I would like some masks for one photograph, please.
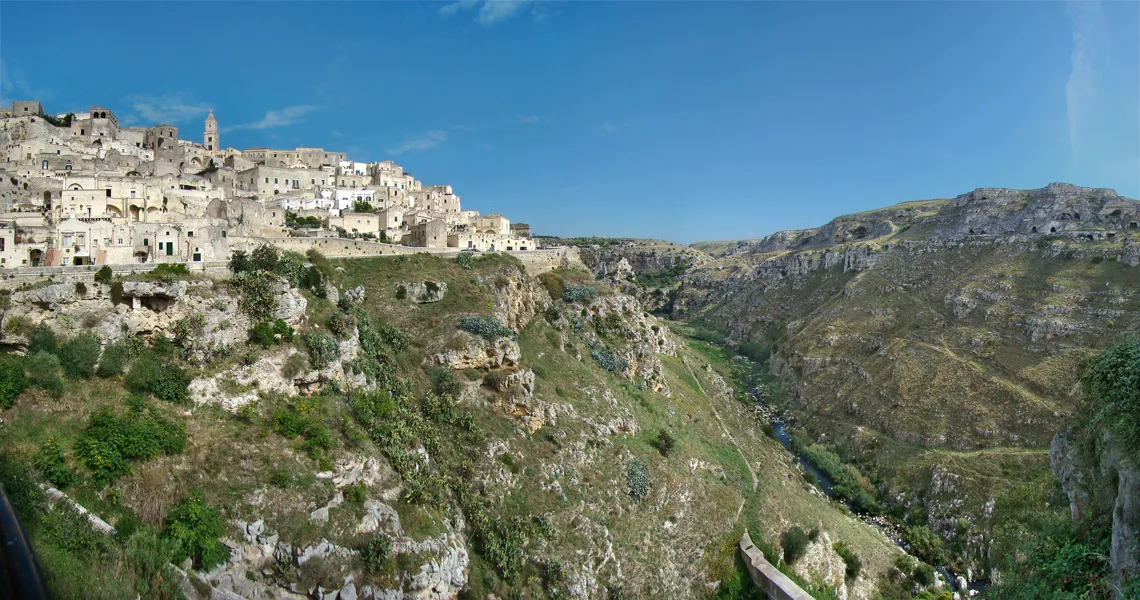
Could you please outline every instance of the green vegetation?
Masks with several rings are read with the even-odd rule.
[[[226,523],[217,508],[206,505],[201,489],[192,489],[185,500],[170,510],[163,535],[174,543],[173,557],[176,563],[190,557],[195,567],[207,570],[226,561],[230,554],[229,550],[217,539],[226,532]]]
[[[841,540],[833,543],[833,549],[841,558],[845,564],[845,572],[847,579],[852,580],[858,577],[862,568],[862,561],[851,546],[846,542]]]
[[[159,281],[167,283],[183,280],[189,276],[189,271],[186,265],[182,263],[163,263],[158,265],[153,269],[145,274],[146,279]]]
[[[781,545],[783,552],[783,559],[786,564],[790,565],[794,564],[806,554],[807,548],[810,542],[808,534],[798,527],[794,526],[781,534]]]
[[[66,488],[74,479],[74,474],[68,465],[62,448],[54,437],[48,437],[41,446],[35,457],[33,464],[51,484],[60,489]]]
[[[100,358],[99,365],[95,373],[100,377],[106,378],[121,375],[128,359],[128,353],[127,349],[123,344],[117,343],[112,343],[106,345]]]
[[[1084,426],[1089,429],[1107,430],[1112,433],[1113,441],[1140,464],[1140,337],[1110,347],[1091,361],[1081,380],[1084,392],[1083,411],[1078,412],[1088,419]]]
[[[291,211],[286,211],[285,218],[286,227],[293,229],[315,229],[323,227],[323,223],[320,218],[313,216],[298,217],[298,213]]]
[[[501,337],[516,337],[515,332],[501,323],[493,317],[485,316],[465,316],[459,318],[457,322],[457,328],[482,337],[489,341],[493,341]]]
[[[583,286],[571,285],[566,287],[561,297],[563,301],[570,303],[576,302],[579,303],[588,302],[597,296],[597,290],[589,286]]]
[[[46,324],[40,323],[32,328],[27,335],[28,342],[27,347],[27,355],[30,356],[42,352],[46,352],[52,354],[57,354],[59,350],[59,343],[55,334]]]
[[[80,335],[65,342],[60,348],[59,356],[61,364],[66,375],[73,378],[88,378],[94,374],[100,351],[100,342],[96,335],[88,333]]]
[[[189,379],[185,372],[179,365],[159,358],[155,352],[145,352],[134,360],[126,377],[126,386],[132,391],[144,393],[150,393],[163,400],[175,403],[184,403],[187,398]]]
[[[30,383],[25,374],[23,356],[4,354],[0,356],[0,410],[8,409],[14,405],[15,401]]]
[[[58,397],[63,393],[63,382],[59,372],[61,367],[59,359],[56,355],[42,350],[29,356],[25,363],[26,370],[28,374],[28,382],[32,385],[45,390]]]
[[[676,445],[676,438],[665,429],[661,429],[653,440],[652,444],[660,453],[664,457],[668,457]]]
[[[836,494],[849,502],[860,511],[875,513],[880,511],[874,486],[854,465],[845,464],[833,448],[813,442],[802,432],[792,431],[790,439],[793,450],[817,468],[832,480]]]
[[[633,458],[627,465],[626,476],[628,492],[631,497],[637,500],[643,499],[648,493],[650,485],[650,476],[648,468],[646,464],[638,458]]]
[[[617,373],[624,372],[629,366],[628,361],[623,358],[617,356],[612,349],[603,347],[603,348],[591,351],[590,355],[599,367],[607,371]]]
[[[166,418],[155,407],[147,405],[140,399],[135,399],[130,409],[121,416],[108,407],[103,407],[92,414],[76,443],[75,453],[87,468],[95,482],[100,485],[108,485],[131,472],[131,462],[149,459],[161,454],[171,455],[180,453],[186,445],[186,434],[184,426]]]
[[[678,284],[683,276],[691,265],[691,263],[684,261],[674,261],[670,267],[659,271],[638,273],[636,277],[637,283],[643,287],[648,288],[665,288],[674,286]]]
[[[261,346],[263,349],[267,349],[277,344],[291,342],[294,336],[294,331],[283,319],[277,319],[272,322],[262,322],[255,325],[250,331],[249,339],[251,343]]]

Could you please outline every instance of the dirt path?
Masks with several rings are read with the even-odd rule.
[[[749,471],[752,483],[752,491],[755,492],[758,488],[758,478],[754,469],[741,448],[727,428],[724,422],[716,408],[711,396],[704,390],[699,379],[696,375],[691,366],[687,357],[682,355],[682,363],[685,365],[702,395],[706,397],[709,401],[709,405],[723,433],[736,449],[739,455]],[[736,520],[738,520],[748,497],[744,497],[741,501],[736,513]]]

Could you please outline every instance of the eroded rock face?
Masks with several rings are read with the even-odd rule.
[[[448,343],[446,349],[442,352],[429,356],[427,360],[429,364],[444,366],[457,370],[476,369],[492,369],[517,365],[522,355],[516,340],[506,337],[501,337],[494,340],[489,340],[458,329]]]
[[[533,318],[550,304],[549,296],[545,289],[532,278],[528,277],[519,270],[511,268],[485,281],[492,298],[492,315],[505,325],[520,332]]]
[[[592,321],[601,323],[622,322],[620,338],[609,345],[616,355],[628,363],[627,369],[619,374],[624,378],[631,380],[643,380],[655,391],[669,392],[658,355],[676,356],[676,345],[666,327],[659,323],[657,318],[644,312],[640,303],[635,297],[620,294],[596,297],[582,307]],[[576,309],[581,305],[574,304]]]
[[[423,304],[437,302],[443,299],[447,291],[447,284],[444,282],[425,281],[416,282],[400,282],[396,284],[396,293],[398,298],[402,297],[408,300]]]
[[[1080,455],[1073,451],[1070,430],[1059,432],[1054,438],[1050,455],[1052,466],[1070,500],[1073,517],[1080,518],[1095,505],[1103,511],[1111,511],[1112,517],[1111,547],[1109,561],[1117,590],[1129,578],[1140,574],[1140,468],[1122,451],[1118,449],[1107,432],[1102,435],[1093,458],[1090,454]]]

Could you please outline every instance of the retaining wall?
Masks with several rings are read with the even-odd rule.
[[[749,534],[745,531],[739,545],[747,569],[754,583],[766,593],[769,600],[814,600],[812,596],[807,593],[789,578],[766,560],[762,551],[754,546]]]

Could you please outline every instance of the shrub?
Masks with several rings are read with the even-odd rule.
[[[228,267],[234,275],[250,271],[250,260],[248,255],[245,251],[239,250],[234,250],[231,255]]]
[[[924,561],[933,564],[942,564],[946,562],[946,553],[943,541],[939,536],[924,525],[917,525],[904,529],[904,537],[913,550],[913,554]]]
[[[39,533],[46,539],[64,550],[69,554],[82,560],[92,560],[95,553],[103,549],[106,542],[105,538],[93,528],[87,515],[79,511],[75,504],[66,500],[61,500],[45,515]]]
[[[103,349],[103,356],[99,360],[99,368],[94,372],[102,378],[112,378],[123,373],[123,366],[127,365],[127,349],[120,343],[108,343],[106,348]]]
[[[559,320],[561,316],[560,310],[559,312],[554,306],[550,306],[545,309],[544,314],[544,318],[548,323],[553,324]]]
[[[123,294],[123,285],[121,281],[116,281],[111,284],[110,293],[110,299],[114,307],[117,306],[121,303]]]
[[[797,526],[794,526],[783,533],[781,537],[781,546],[783,550],[783,558],[785,563],[789,565],[793,564],[805,555],[810,542],[807,533]]]
[[[1140,337],[1111,346],[1090,362],[1081,379],[1084,394],[1083,403],[1085,410],[1081,411],[1091,428],[1111,431],[1114,442],[1140,463],[1140,384]]]
[[[462,389],[462,384],[460,380],[450,368],[439,366],[435,366],[429,369],[428,376],[434,392],[439,395],[447,395],[453,397],[457,397]]]
[[[270,348],[276,341],[273,330],[273,325],[267,322],[260,322],[250,329],[249,338],[250,343],[258,345],[265,349]]]
[[[28,380],[30,384],[50,392],[58,398],[63,393],[63,382],[59,374],[60,362],[58,357],[45,351],[41,351],[32,355],[26,360],[25,364],[28,375]]]
[[[94,276],[94,282],[99,283],[106,284],[110,283],[113,277],[113,273],[110,267],[105,265],[99,269]]]
[[[189,380],[183,369],[175,364],[161,360],[151,353],[144,353],[133,362],[126,378],[127,388],[137,392],[148,392],[163,400],[176,403],[184,402],[187,398]]]
[[[278,264],[281,259],[280,251],[276,247],[266,244],[261,244],[250,254],[249,265],[250,270],[259,270],[272,273],[277,271]]]
[[[329,316],[328,326],[329,330],[337,337],[342,339],[347,338],[352,326],[351,326],[349,316],[339,312],[334,312]]]
[[[652,444],[660,453],[663,457],[667,457],[675,447],[676,441],[674,437],[665,429],[661,429],[656,437],[653,439]]]
[[[46,479],[58,488],[62,489],[67,487],[74,480],[74,474],[68,466],[62,448],[54,437],[48,437],[41,445],[35,457],[34,462],[35,467],[41,471]]]
[[[586,286],[574,286],[572,285],[565,288],[562,298],[565,302],[587,302],[593,299],[597,296],[597,292],[594,288]]]
[[[152,458],[161,453],[171,455],[180,453],[186,444],[186,434],[184,426],[167,420],[149,408],[144,408],[144,402],[138,398],[131,400],[134,405],[126,414],[120,416],[108,407],[101,408],[91,416],[76,444],[76,455],[92,474],[92,478],[100,485],[107,485],[130,473],[130,462]]]
[[[934,569],[931,565],[924,563],[919,563],[914,569],[912,573],[912,577],[916,583],[924,587],[932,585],[935,579],[935,573]]]
[[[28,333],[27,355],[32,355],[41,352],[45,352],[55,354],[59,353],[59,342],[53,330],[44,323],[40,323],[32,328]]]
[[[600,367],[607,371],[617,373],[624,372],[628,367],[628,361],[619,357],[610,348],[601,348],[603,349],[591,351],[591,356]]]
[[[847,579],[853,579],[857,578],[861,570],[862,564],[860,558],[850,546],[844,541],[840,540],[833,544],[833,550],[841,557],[845,564],[845,571]]]
[[[21,356],[8,354],[0,354],[0,410],[10,408],[18,397],[29,384],[24,368],[25,359]]]
[[[209,506],[205,503],[202,491],[197,488],[193,488],[186,499],[171,509],[162,536],[175,541],[174,563],[178,563],[190,557],[196,569],[207,570],[228,560],[230,551],[217,539],[226,533],[226,523],[218,509]]]
[[[376,574],[381,570],[390,555],[391,549],[391,542],[389,538],[382,536],[377,536],[372,538],[364,545],[359,550],[365,573],[370,574]]]
[[[457,327],[460,329],[478,335],[492,342],[499,337],[515,337],[515,332],[501,323],[495,318],[487,316],[466,316],[458,318]]]
[[[476,263],[474,256],[469,253],[462,252],[454,258],[456,263],[461,269],[470,270],[474,268]]]
[[[100,344],[98,337],[89,333],[80,335],[67,341],[61,346],[59,355],[61,364],[68,377],[77,378],[88,378],[93,375],[99,358]]]
[[[648,494],[650,483],[650,477],[648,468],[644,462],[637,458],[633,458],[627,465],[627,482],[628,492],[632,498],[639,500],[644,498]]]
[[[82,282],[75,282],[75,291],[77,295],[82,296],[86,296],[87,292],[87,286]]]
[[[252,271],[239,273],[231,280],[231,284],[236,287],[240,294],[238,304],[239,308],[251,317],[251,320],[256,322],[273,320],[277,308],[277,290],[278,280],[274,275],[261,271]]]
[[[359,481],[345,488],[344,489],[344,500],[353,504],[361,504],[366,500],[368,490],[363,482]]]
[[[304,341],[308,351],[310,363],[315,369],[322,369],[333,363],[339,356],[339,346],[336,340],[331,336],[325,334],[315,333],[309,333],[304,336]]]
[[[556,300],[562,298],[566,290],[563,278],[558,274],[552,271],[538,275],[539,281],[548,292],[552,299]]]
[[[398,300],[406,300],[407,296],[407,286],[401,284],[397,289],[394,297]]]
[[[308,289],[315,295],[322,298],[326,296],[323,275],[316,265],[310,265],[304,272],[301,282],[304,288]]]
[[[146,274],[146,279],[156,280],[169,283],[181,280],[189,276],[189,271],[186,265],[181,263],[162,263]]]

